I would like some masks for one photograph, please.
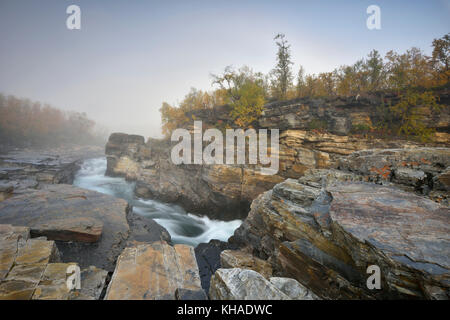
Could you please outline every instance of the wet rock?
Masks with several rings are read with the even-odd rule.
[[[61,184],[62,185],[48,185],[44,188],[39,190],[29,190],[25,193],[13,197],[0,203],[0,223],[26,226],[30,228],[32,235],[45,235],[56,240],[65,240],[56,242],[61,255],[61,259],[65,262],[77,262],[83,268],[93,265],[103,269],[113,271],[116,259],[125,246],[129,231],[129,227],[126,218],[126,214],[129,209],[128,204],[125,200],[119,199],[99,193]],[[97,239],[102,235],[96,243],[85,243]],[[99,230],[102,223],[104,229]]]
[[[147,217],[141,216],[130,210],[127,215],[127,220],[130,227],[130,233],[128,239],[128,245],[131,245],[139,243],[149,243],[157,241],[165,241],[171,244],[171,237],[167,230],[152,219]]]
[[[199,270],[201,280],[202,288],[207,292],[209,292],[211,276],[215,273],[215,271],[221,267],[220,255],[223,250],[230,249],[236,249],[237,246],[221,241],[212,239],[209,243],[202,243],[198,245],[195,249],[195,254]]]
[[[220,256],[221,264],[221,268],[235,268],[248,269],[253,270],[259,273],[267,279],[272,276],[272,267],[268,262],[258,258],[242,250],[223,250]]]
[[[150,244],[140,244],[133,247],[129,247],[124,250],[118,259],[117,265],[108,288],[105,299],[110,300],[126,300],[130,299],[143,300],[148,300],[175,299],[175,290],[186,289],[194,291],[202,290],[196,261],[193,248],[185,245],[179,245],[171,246],[165,242],[154,242]]]
[[[291,298],[277,288],[261,275],[255,271],[237,268],[232,269],[218,269],[215,273],[211,280],[211,285],[209,295],[211,300],[290,300]]]

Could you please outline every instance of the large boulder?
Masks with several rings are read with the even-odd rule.
[[[178,288],[178,297],[187,297],[187,292],[179,289],[186,289],[195,292],[201,290],[200,278],[193,248],[185,245],[178,245],[172,246],[162,241],[149,244],[139,244],[135,246],[126,248],[118,258],[117,265],[107,291],[106,299],[111,300],[148,300],[175,299]],[[194,296],[200,296],[196,293]]]
[[[253,270],[237,268],[229,269],[218,269],[213,276],[211,280],[211,285],[209,295],[212,300],[302,300],[307,300],[318,299],[315,295],[310,292],[294,279],[282,278],[273,278],[267,279],[257,272]]]
[[[289,179],[257,198],[253,203],[248,217],[230,240],[236,244],[252,248],[254,254],[271,262],[278,273],[295,278],[322,298],[340,299],[371,298],[441,298],[450,296],[450,209],[426,198],[393,187],[360,182],[361,176],[324,170],[302,178],[297,181]],[[368,277],[367,268],[371,265],[378,265],[381,271],[381,290],[369,290],[366,283]]]
[[[61,185],[48,185],[39,190],[29,190],[24,193],[0,202],[0,223],[29,227],[33,236],[45,236],[52,240],[56,240],[63,262],[78,262],[83,268],[93,265],[113,272],[116,259],[125,246],[129,231],[126,215],[129,208],[127,201],[96,192],[82,189],[73,186],[60,184]]]

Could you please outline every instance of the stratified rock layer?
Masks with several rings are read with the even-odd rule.
[[[149,300],[176,299],[175,294],[178,289],[185,289],[195,291],[202,290],[200,280],[197,264],[195,257],[193,248],[185,245],[179,245],[171,246],[165,242],[154,242],[151,244],[140,244],[133,247],[126,248],[119,257],[116,268],[108,288],[106,299],[111,300]]]
[[[430,200],[392,187],[356,182],[362,177],[351,174],[324,170],[302,178],[297,181],[289,179],[260,196],[253,203],[249,216],[230,241],[253,249],[253,253],[272,262],[278,273],[295,278],[322,298],[340,299],[377,298],[448,298],[450,294],[450,209]],[[378,265],[381,270],[382,290],[369,290],[366,285],[368,276],[366,272],[368,265]]]

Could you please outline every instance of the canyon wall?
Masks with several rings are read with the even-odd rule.
[[[167,140],[144,139],[140,136],[115,133],[111,135],[106,148],[108,164],[107,175],[114,176],[122,176],[129,180],[136,181],[135,195],[145,198],[157,198],[165,201],[178,203],[191,211],[226,220],[246,217],[252,200],[278,183],[288,178],[301,178],[308,169],[336,168],[341,164],[340,159],[357,151],[370,149],[413,148],[421,145],[411,141],[370,139],[348,134],[355,125],[376,121],[377,113],[376,107],[382,103],[394,103],[399,98],[394,95],[377,96],[377,95],[344,98],[337,97],[325,99],[316,98],[312,99],[307,98],[273,103],[266,105],[258,123],[259,128],[276,128],[280,130],[279,172],[274,175],[262,175],[256,165],[174,165],[169,156],[174,143]],[[188,116],[203,121],[203,129],[219,124],[232,124],[228,106],[222,106],[211,109],[193,112]],[[430,115],[426,118],[429,125],[437,130],[435,144],[439,146],[448,146],[450,117],[448,104],[440,116]],[[310,130],[310,124],[316,120],[326,123],[327,130]],[[440,103],[449,102],[449,95],[441,92]]]

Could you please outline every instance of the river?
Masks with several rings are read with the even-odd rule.
[[[216,239],[226,241],[242,223],[242,220],[224,221],[212,220],[205,216],[199,216],[187,212],[181,207],[177,205],[162,202],[155,200],[147,200],[136,198],[133,191],[135,184],[127,181],[123,178],[109,177],[105,176],[106,166],[106,158],[96,158],[84,161],[74,180],[74,185],[86,189],[95,191],[124,199],[130,203],[133,207],[133,211],[140,215],[152,218],[158,223],[167,229],[171,236],[173,243],[181,243],[195,246],[200,243],[208,242],[212,239]]]

